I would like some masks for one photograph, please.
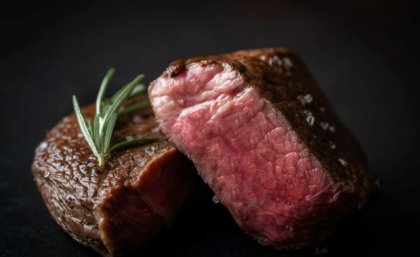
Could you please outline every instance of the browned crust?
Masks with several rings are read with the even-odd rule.
[[[214,56],[200,57],[174,61],[161,76],[175,77],[190,65],[214,65],[229,66],[237,70],[249,85],[257,89],[261,96],[274,105],[286,118],[299,137],[301,141],[319,160],[337,186],[340,186],[340,191],[352,199],[350,208],[359,208],[367,202],[373,189],[376,188],[373,175],[368,170],[363,152],[358,142],[338,118],[329,102],[315,82],[301,59],[289,49],[283,48],[267,48],[251,50],[239,51],[233,53]],[[307,119],[309,113],[315,118],[312,126]],[[308,104],[302,97],[309,95],[312,99]],[[326,129],[321,127],[327,123],[331,125]],[[342,164],[339,159],[345,160],[346,165]]]
[[[172,147],[154,157],[144,168],[140,179],[128,186],[115,188],[105,197],[95,210],[96,216],[99,222],[99,231],[104,244],[111,253],[123,253],[142,245],[146,245],[164,229],[169,227],[172,223],[174,217],[174,213],[177,213],[192,187],[190,171],[194,169],[192,164],[179,151]]]
[[[66,117],[47,134],[44,142],[37,149],[32,168],[36,183],[51,214],[58,224],[77,241],[105,255],[115,255],[132,250],[151,241],[163,229],[168,227],[191,189],[194,175],[192,164],[168,142],[163,139],[147,145],[132,147],[114,154],[110,157],[104,170],[97,169],[95,159],[81,135],[74,114]],[[117,125],[113,140],[118,141],[127,136],[148,135],[160,136],[152,112],[149,108],[136,114],[122,119]],[[85,115],[90,118],[94,112],[94,105],[82,109]],[[156,191],[151,190],[151,184],[155,187]]]

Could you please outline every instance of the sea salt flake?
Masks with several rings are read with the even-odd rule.
[[[155,149],[152,147],[147,147],[145,150],[146,154],[150,156],[151,156],[155,153]]]
[[[269,57],[268,64],[271,66],[276,65],[280,66],[282,65],[282,61],[279,57],[275,55],[276,56],[274,56],[270,58]]]
[[[341,164],[343,166],[347,166],[348,164],[344,159],[340,158],[338,160]]]
[[[297,99],[302,103],[300,104],[305,105],[311,103],[313,101],[313,97],[309,94],[301,94],[297,96]]]
[[[333,143],[335,142],[329,141],[328,142],[328,143],[331,149],[334,149],[332,150],[336,149],[336,144]]]
[[[315,122],[315,118],[312,116],[307,116],[306,119],[307,123],[311,126],[313,126],[314,122]]]
[[[284,57],[283,59],[284,65],[286,69],[290,69],[293,65],[292,61],[287,57]]]
[[[212,200],[212,201],[214,204],[218,204],[219,202],[219,200],[216,195],[213,195]]]
[[[47,148],[48,144],[48,142],[47,144],[44,140],[43,142],[41,142],[38,146],[35,151],[36,152],[43,150],[46,148]]]
[[[305,121],[306,119],[306,121],[310,126],[314,126],[313,125],[315,121],[315,118],[312,113],[312,112],[305,110],[304,113],[306,116]]]
[[[329,125],[329,123],[327,122],[321,122],[320,124],[321,128],[325,130],[328,129]]]

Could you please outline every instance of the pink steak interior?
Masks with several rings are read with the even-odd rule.
[[[183,152],[192,159],[204,180],[213,190],[221,202],[228,208],[239,225],[263,244],[280,246],[287,243],[298,244],[307,240],[311,229],[315,229],[314,224],[323,219],[318,216],[337,206],[340,197],[337,189],[318,160],[301,141],[284,116],[269,102],[260,96],[256,89],[248,85],[238,71],[227,65],[193,63],[187,66],[184,71],[174,77],[163,76],[156,80],[149,91],[154,110],[163,131],[177,146]]]

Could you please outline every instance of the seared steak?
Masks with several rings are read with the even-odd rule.
[[[241,228],[254,237],[262,244],[282,248],[301,248],[315,243],[325,238],[332,230],[338,221],[353,211],[365,205],[374,187],[374,180],[366,166],[362,151],[356,141],[338,119],[324,95],[315,83],[301,60],[286,48],[242,51],[229,54],[175,61],[149,88],[149,94],[155,114],[163,132],[177,147],[193,161],[202,178],[211,188],[221,203],[225,205]]]
[[[157,236],[160,231],[170,226],[174,218],[192,187],[194,173],[192,163],[173,146],[163,138],[156,142],[129,148],[113,154],[109,158],[105,169],[99,170],[96,166],[96,160],[81,133],[74,114],[67,116],[51,130],[37,149],[32,168],[36,183],[51,214],[58,224],[77,241],[94,249],[104,255],[118,255],[132,250],[148,243]],[[141,135],[152,135],[159,136],[157,127],[151,107],[136,114],[121,119],[117,124],[113,139],[118,142],[125,137],[135,137]],[[93,105],[83,109],[85,117],[93,117],[95,109]]]

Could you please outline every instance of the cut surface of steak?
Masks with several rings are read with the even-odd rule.
[[[211,188],[221,203],[225,205],[241,228],[261,243],[279,248],[300,248],[314,244],[325,238],[332,230],[338,221],[367,202],[374,187],[374,179],[367,169],[362,151],[356,141],[338,119],[327,100],[315,83],[303,63],[295,54],[284,48],[237,51],[231,54],[174,61],[167,69],[149,88],[149,94],[155,114],[163,132],[177,147],[193,161],[201,177]]]
[[[194,176],[194,168],[191,162],[172,145],[160,136],[151,107],[137,113],[120,119],[112,137],[117,143],[127,137],[134,137],[142,135],[151,135],[161,137],[158,141],[128,148],[112,154],[107,161],[105,169],[99,171],[95,158],[82,135],[74,114],[67,116],[52,129],[37,149],[32,167],[36,183],[51,214],[58,224],[77,241],[107,256],[124,254],[149,243],[164,229],[169,227],[192,187]],[[83,109],[85,117],[93,117],[95,109],[93,105]]]

